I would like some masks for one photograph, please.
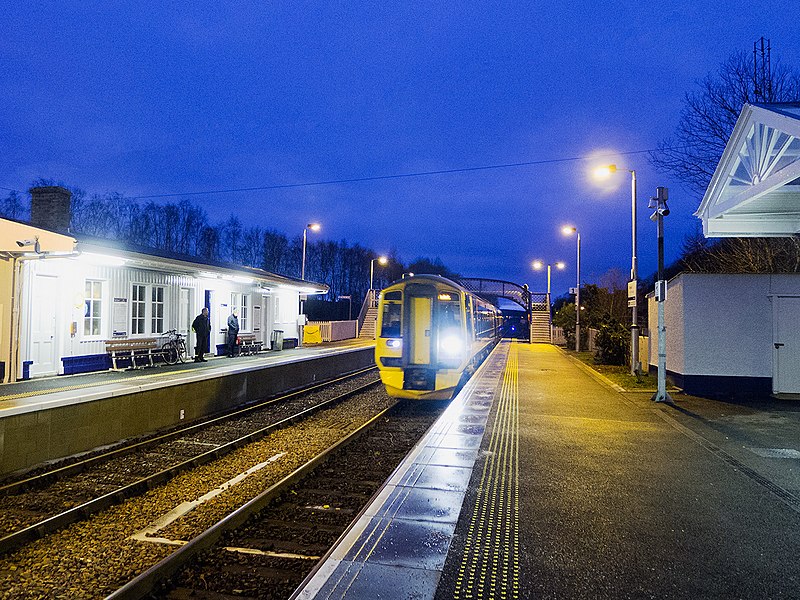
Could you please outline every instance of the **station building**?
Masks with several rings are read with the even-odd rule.
[[[286,340],[299,339],[298,322],[301,296],[328,293],[326,285],[277,275],[262,270],[221,263],[139,247],[124,243],[69,233],[70,192],[62,186],[32,188],[31,224],[0,218],[0,368],[5,383],[27,377],[105,370],[111,366],[105,347],[106,340],[159,337],[172,328],[186,336],[190,353],[195,346],[190,324],[203,307],[208,307],[212,325],[211,354],[225,342],[228,315],[238,308],[241,333],[251,333],[268,348],[274,331],[280,330]]]
[[[800,274],[706,274],[684,273],[669,282],[665,305],[667,372],[686,392],[699,395],[800,395],[800,280]],[[800,103],[744,104],[695,217],[701,218],[705,237],[794,237],[800,234]],[[657,363],[656,302],[649,296],[650,328],[650,368]]]

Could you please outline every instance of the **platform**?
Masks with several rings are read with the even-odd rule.
[[[440,600],[475,598],[755,598],[800,597],[800,567],[794,559],[800,549],[799,406],[770,402],[753,405],[735,405],[690,398],[679,399],[677,408],[650,402],[648,393],[620,393],[552,345],[503,342],[329,554],[324,564],[306,580],[296,598],[436,598]]]
[[[203,363],[190,362],[117,372],[109,371],[76,375],[39,378],[0,386],[0,475],[27,468],[40,463],[173,426],[181,422],[194,420],[256,400],[373,365],[374,342],[359,340],[334,343],[232,358],[214,357]]]

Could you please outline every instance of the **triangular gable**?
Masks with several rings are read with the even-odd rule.
[[[743,108],[699,208],[695,214],[702,219],[706,237],[790,236],[800,232],[800,104],[753,105],[746,104]]]

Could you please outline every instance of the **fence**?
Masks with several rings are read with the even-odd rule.
[[[588,329],[586,343],[582,343],[582,350],[587,351],[594,352],[596,348],[596,337],[599,330],[593,329]],[[552,327],[552,336],[553,344],[562,346],[566,346],[566,339],[562,328],[558,327]]]
[[[356,338],[358,333],[357,329],[358,323],[357,319],[349,321],[311,321],[307,325],[319,326],[323,342],[329,342],[342,340]]]

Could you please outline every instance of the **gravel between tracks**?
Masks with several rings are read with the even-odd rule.
[[[207,465],[179,475],[168,483],[59,532],[0,559],[0,598],[26,598],[59,597],[79,599],[102,598],[171,552],[173,548],[161,544],[133,541],[128,538],[186,500],[194,500],[256,464],[283,452],[282,457],[160,531],[158,535],[175,540],[187,540],[268,487],[375,414],[394,403],[381,388],[375,388],[309,418],[298,425],[279,431]]]
[[[74,507],[154,473],[233,440],[249,432],[257,430],[338,395],[357,388],[376,379],[375,373],[367,373],[286,400],[269,404],[252,412],[226,420],[182,437],[128,454],[111,458],[80,473],[62,476],[43,487],[0,496],[0,537],[36,523],[45,518]],[[74,459],[68,458],[60,463],[51,464],[51,469],[71,463]]]

